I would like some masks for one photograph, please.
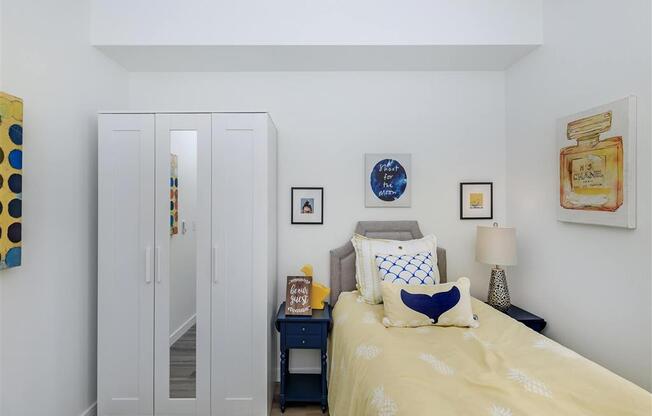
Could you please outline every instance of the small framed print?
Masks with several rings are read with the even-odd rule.
[[[323,206],[324,190],[320,187],[291,187],[291,224],[323,224],[324,207]]]
[[[493,219],[493,182],[466,182],[460,184],[460,219],[464,220],[471,219]]]

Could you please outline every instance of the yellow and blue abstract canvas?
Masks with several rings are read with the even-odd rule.
[[[0,270],[21,265],[22,220],[22,184],[23,104],[22,99],[0,92]]]

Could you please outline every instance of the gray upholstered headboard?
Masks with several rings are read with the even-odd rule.
[[[352,244],[349,240],[345,245],[330,251],[330,302],[333,306],[338,298],[340,293],[344,291],[351,291],[356,289],[355,270],[355,252]],[[372,238],[379,238],[405,241],[408,240],[422,238],[423,236],[416,221],[360,221],[357,225],[354,233]],[[442,283],[446,282],[446,250],[438,246],[437,251],[437,257],[440,280]]]

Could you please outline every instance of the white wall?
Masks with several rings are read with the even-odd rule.
[[[508,271],[513,301],[544,317],[548,322],[547,335],[647,389],[651,388],[651,311],[650,138],[651,44],[649,0],[612,1],[608,0],[549,0],[544,2],[544,23],[545,45],[507,71],[507,194],[508,220],[518,229],[519,265]],[[631,230],[563,223],[556,221],[557,189],[555,185],[558,175],[555,124],[557,118],[616,100],[630,94],[638,95],[638,228]]]
[[[3,7],[2,0],[0,0],[0,91],[4,91],[2,63],[3,61],[3,50],[2,43],[3,45],[2,22],[2,11]],[[0,307],[0,414],[2,413],[3,403],[3,382],[1,374],[3,373],[2,356],[2,324],[1,305]],[[2,286],[0,283],[0,301],[2,298]]]
[[[391,0],[326,1],[286,0],[282,1],[252,0],[229,1],[221,0],[185,0],[182,5],[176,0],[92,0],[92,44],[99,45],[339,45],[361,44],[366,45],[481,45],[538,44],[541,40],[541,0],[413,0],[408,4]]]
[[[0,88],[4,87],[3,86],[2,81],[2,61],[3,63],[2,54],[3,50],[2,45],[2,37],[3,39],[2,32],[2,24],[1,26],[2,18],[2,7],[3,9],[2,2],[4,0],[0,0]]]
[[[88,45],[89,2],[82,0],[62,0],[54,2],[23,0],[4,3],[0,25],[3,90],[23,98],[25,105],[24,123],[23,266],[0,272],[0,379],[2,399],[0,411],[1,416],[78,416],[95,401],[96,371],[96,211],[96,111],[101,107],[126,107],[127,85],[126,72]]]
[[[171,136],[170,147],[171,153],[178,155],[178,179],[179,211],[178,234],[171,236],[170,245],[170,335],[178,339],[188,328],[183,325],[194,319],[196,312],[197,237],[195,228],[196,218],[197,194],[197,134],[193,131],[172,131]],[[182,222],[186,222],[186,233],[183,232]]]
[[[278,264],[279,302],[285,297],[285,276],[298,273],[303,263],[313,263],[317,282],[328,283],[329,250],[345,243],[351,236],[357,220],[415,219],[419,221],[424,232],[436,234],[449,254],[449,275],[453,278],[466,274],[472,281],[472,292],[483,299],[486,295],[489,268],[474,262],[475,226],[489,221],[459,221],[459,181],[488,180],[495,182],[495,214],[498,221],[503,223],[505,210],[505,151],[504,74],[500,72],[334,72],[285,73],[135,73],[130,76],[130,105],[132,109],[181,110],[269,111],[278,128],[279,203],[278,228],[279,239]],[[412,152],[413,189],[412,209],[368,209],[364,207],[363,163],[365,152]],[[290,225],[290,186],[323,186],[325,190],[325,217],[323,226]],[[293,368],[318,366],[316,357],[311,360],[293,360]]]

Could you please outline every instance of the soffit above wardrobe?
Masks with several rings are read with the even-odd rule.
[[[504,70],[537,47],[536,45],[486,45],[482,46],[102,46],[97,48],[131,72],[197,72],[230,71],[379,71],[476,70]]]

